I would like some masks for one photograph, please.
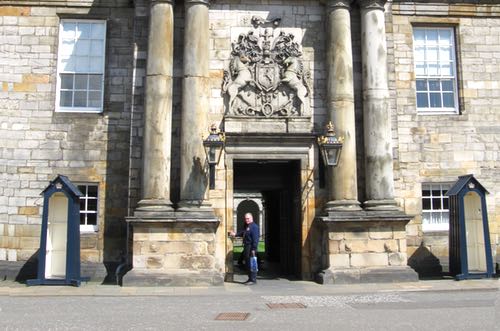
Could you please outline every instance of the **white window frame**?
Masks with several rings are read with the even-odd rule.
[[[415,91],[417,114],[459,114],[459,105],[457,75],[456,46],[455,39],[455,31],[454,27],[414,26],[413,31],[414,66],[416,81]],[[453,91],[453,99],[454,107],[445,107],[443,97]],[[431,107],[431,94],[440,96],[441,107]],[[437,31],[438,39],[436,44],[429,42],[427,34],[431,31]],[[422,95],[427,94],[427,107],[418,107],[419,94]],[[448,31],[450,36],[449,42],[445,42],[440,39],[439,31]],[[425,42],[419,42],[416,38],[416,31],[424,32],[425,38]],[[436,48],[436,58],[432,60],[428,58],[431,48]],[[426,93],[421,92],[425,90],[419,90],[419,81],[425,81]],[[452,84],[451,90],[443,90],[444,85],[443,82],[451,82]],[[438,83],[437,89],[431,89],[429,82]],[[449,58],[441,59],[441,54],[449,53]],[[434,66],[436,73],[429,73],[431,66]],[[418,66],[423,66],[424,74],[420,74],[422,69],[419,70]],[[423,54],[424,59],[418,58],[418,54]],[[449,70],[453,74],[442,73]],[[449,69],[442,69],[448,67],[449,65]]]
[[[68,112],[91,113],[101,113],[103,110],[104,92],[105,70],[105,65],[106,59],[105,55],[106,51],[106,37],[107,25],[105,20],[75,19],[61,19],[59,26],[59,40],[58,49],[57,72],[56,95],[56,101],[55,108],[56,112]],[[63,61],[64,58],[62,53],[63,45],[63,25],[67,23],[74,23],[78,24],[91,23],[99,23],[104,25],[103,30],[103,36],[102,52],[100,55],[102,58],[102,63],[98,71],[93,71],[79,72],[76,70],[72,71],[64,70]],[[77,107],[73,106],[69,107],[60,105],[62,89],[61,86],[61,76],[65,74],[101,74],[101,88],[100,107]],[[87,92],[89,91],[89,87],[87,84]],[[75,35],[75,44],[77,39]],[[73,81],[73,90],[75,87]]]
[[[79,183],[75,184],[79,187],[84,186],[87,188],[85,191],[84,196],[80,197],[80,202],[85,200],[85,208],[82,210],[80,206],[80,218],[84,213],[85,217],[85,223],[87,223],[87,214],[96,214],[96,224],[80,224],[80,232],[98,232],[99,216],[99,185],[96,183]],[[88,187],[95,187],[97,190],[97,197],[89,197],[88,194]],[[88,200],[96,200],[96,210],[88,210]]]
[[[441,183],[422,183],[422,231],[426,232],[439,231],[449,231],[449,198],[445,194],[451,187],[453,183],[443,182]],[[424,209],[425,205],[424,200],[429,200],[430,209]],[[434,200],[439,200],[439,206],[434,206]],[[424,191],[429,191],[429,195],[424,196]],[[435,191],[439,191],[439,194],[435,195]],[[444,208],[447,203],[448,208]]]

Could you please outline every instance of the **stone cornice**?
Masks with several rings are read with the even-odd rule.
[[[357,0],[358,3],[362,10],[363,9],[370,9],[374,10],[376,9],[384,11],[384,6],[387,1],[388,0]]]
[[[128,0],[78,0],[80,1],[72,0],[0,0],[0,6],[36,6],[59,7],[83,7],[81,8],[90,7],[117,8],[129,7],[133,7],[136,3],[132,3]]]
[[[352,0],[321,0],[321,1],[327,8],[327,9],[331,10],[340,9],[338,8],[350,9],[350,4],[354,1]]]

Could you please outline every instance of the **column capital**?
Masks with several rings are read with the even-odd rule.
[[[360,5],[361,9],[369,9],[376,10],[376,9],[384,11],[385,10],[384,6],[387,1],[388,0],[357,0],[358,4]]]
[[[352,0],[321,0],[321,1],[329,10],[333,10],[341,8],[350,9],[350,4],[354,1]]]
[[[184,0],[185,4],[185,5],[196,4],[203,4],[209,6],[210,6],[210,4],[211,0]]]

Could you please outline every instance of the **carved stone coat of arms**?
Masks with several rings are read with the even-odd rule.
[[[275,37],[272,29],[266,29],[262,32],[252,31],[240,34],[237,41],[232,43],[232,50],[229,70],[224,71],[222,90],[225,99],[228,115],[237,116],[268,117],[275,117],[308,116],[309,110],[309,73],[304,68],[300,46],[294,39],[294,35],[282,31]]]

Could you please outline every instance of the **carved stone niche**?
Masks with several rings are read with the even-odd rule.
[[[236,41],[232,43],[232,50],[229,69],[224,71],[224,77],[222,85],[222,92],[225,99],[225,132],[311,132],[311,114],[309,102],[310,90],[309,84],[310,74],[304,67],[302,57],[301,47],[294,34],[272,28],[257,28],[247,32],[240,33]]]

